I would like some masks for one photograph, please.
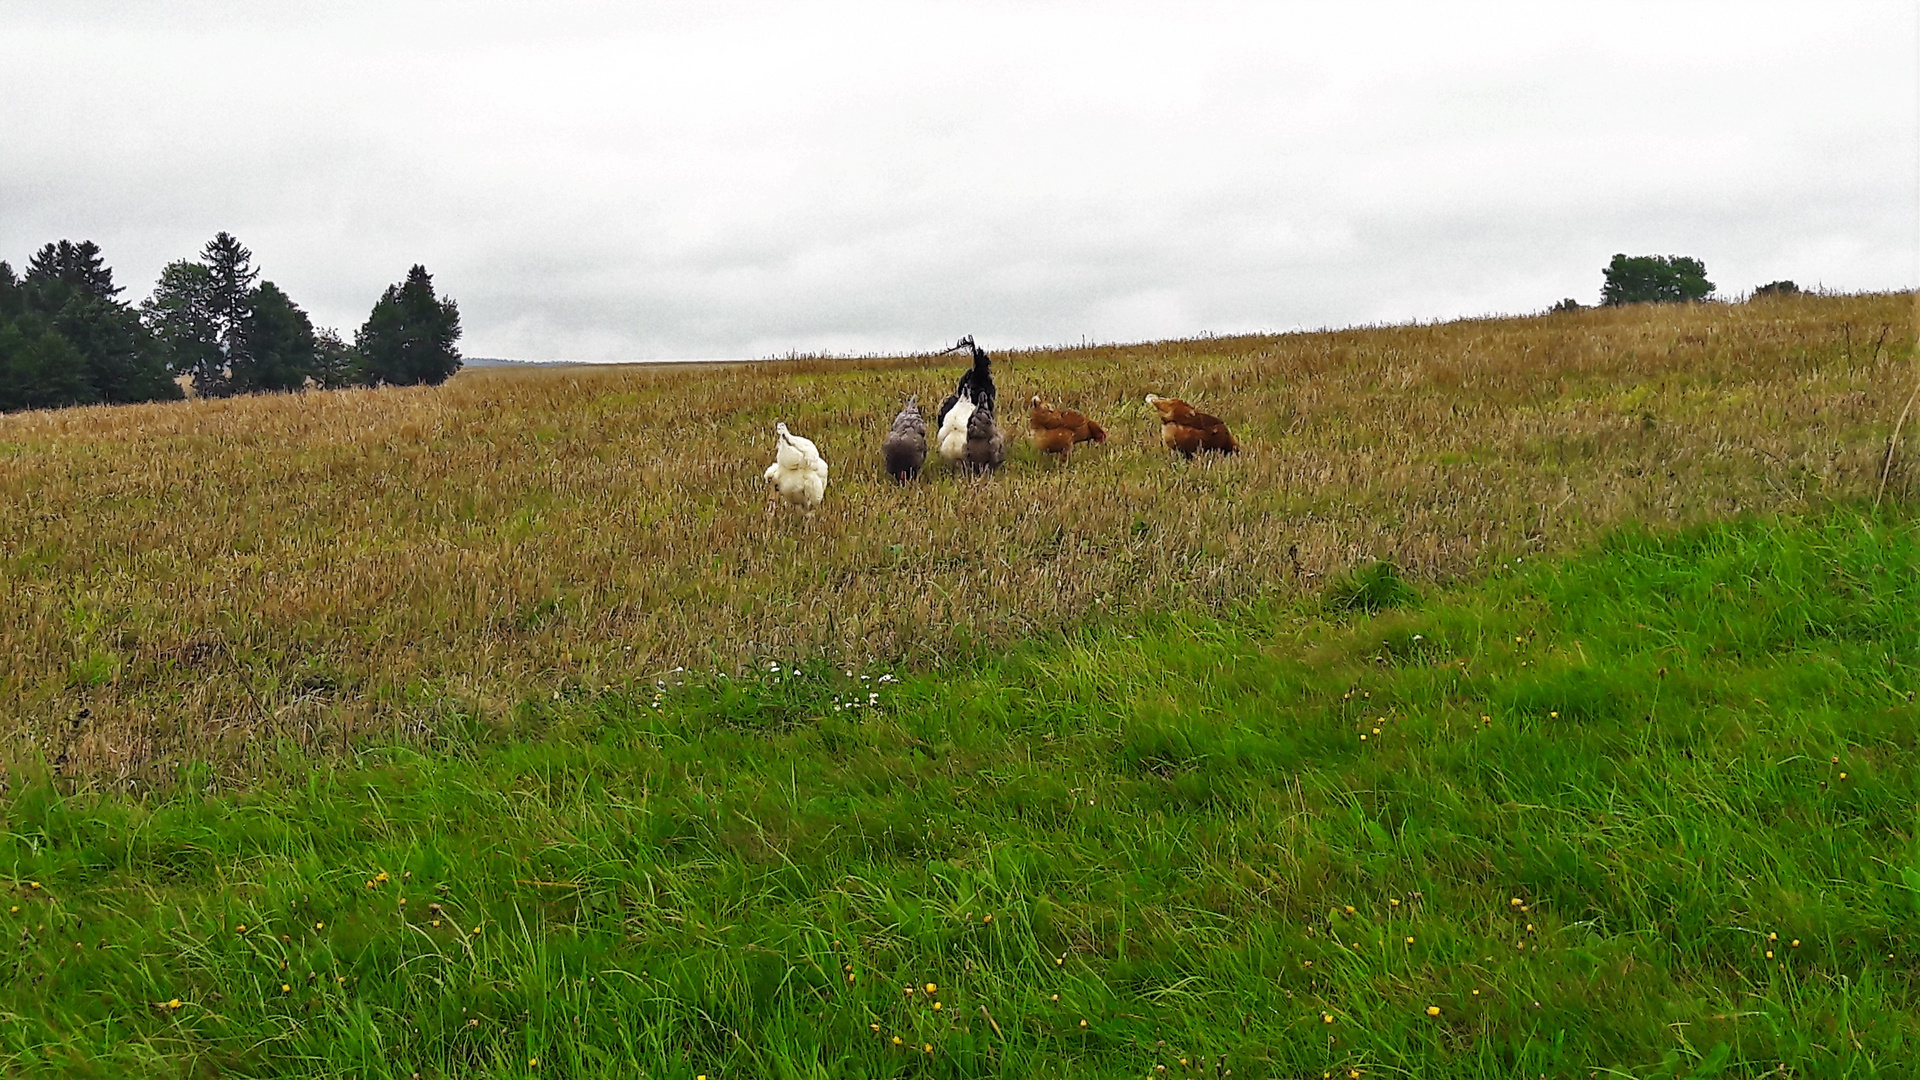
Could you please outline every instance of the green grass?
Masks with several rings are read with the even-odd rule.
[[[451,721],[425,741],[365,749],[345,764],[288,758],[246,789],[216,789],[206,772],[164,795],[64,794],[50,781],[18,780],[4,801],[3,873],[17,880],[0,1006],[0,1070],[11,1076],[877,1076],[1268,1077],[1907,1076],[1920,1055],[1920,790],[1914,765],[1920,728],[1920,535],[1910,514],[1840,510],[1822,517],[1751,520],[1670,536],[1618,532],[1598,550],[1560,563],[1512,563],[1479,585],[1420,597],[1384,568],[1330,588],[1326,600],[1104,627],[932,673],[785,671],[527,703],[502,725]]]

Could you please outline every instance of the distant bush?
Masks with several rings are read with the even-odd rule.
[[[1764,297],[1775,297],[1795,295],[1803,291],[1792,280],[1778,280],[1758,287],[1754,291],[1752,299],[1760,299]]]
[[[1602,292],[1602,306],[1615,306],[1636,303],[1671,303],[1700,301],[1709,297],[1716,286],[1706,278],[1706,268],[1700,260],[1682,256],[1630,256],[1616,254],[1604,272],[1605,280]]]
[[[1584,305],[1572,298],[1566,298],[1549,307],[1549,314],[1556,314],[1574,312],[1584,309]]]

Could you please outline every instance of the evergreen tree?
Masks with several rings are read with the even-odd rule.
[[[423,265],[412,266],[405,281],[388,287],[357,334],[356,347],[370,383],[403,385],[440,384],[460,369],[462,361],[455,345],[461,333],[457,304],[451,299],[436,298],[430,276]]]
[[[164,267],[154,293],[141,307],[148,326],[162,343],[168,370],[191,377],[196,396],[221,397],[259,387],[252,382],[261,369],[249,352],[250,327],[253,317],[258,270],[251,264],[251,252],[230,234],[222,230],[204,246],[199,263],[179,260]]]
[[[88,380],[86,359],[39,314],[26,312],[0,326],[0,412],[91,403],[98,398]]]
[[[269,280],[258,286],[251,294],[240,347],[229,360],[233,392],[289,391],[303,388],[316,363],[316,336],[309,316]]]
[[[172,374],[189,376],[197,396],[219,397],[231,394],[225,351],[221,343],[221,329],[217,315],[211,270],[199,263],[179,259],[165,266],[151,296],[141,305],[142,318],[160,346],[165,365]]]
[[[312,375],[317,385],[324,389],[337,389],[364,384],[368,382],[356,350],[331,329],[320,329],[315,332],[315,360]]]
[[[90,240],[76,244],[64,239],[47,245],[30,258],[24,281],[30,292],[39,293],[41,310],[48,311],[58,307],[74,294],[97,300],[113,301],[123,289],[113,284],[111,269],[106,266],[98,246]]]
[[[48,243],[29,260],[27,272],[19,286],[23,308],[40,315],[85,358],[86,376],[92,390],[87,400],[123,402],[181,398],[182,392],[168,375],[158,347],[133,310],[117,298],[122,289],[113,283],[112,274],[93,241]]]
[[[5,260],[0,260],[0,324],[4,324],[20,314],[24,305],[24,293],[12,267]]]
[[[1715,285],[1706,278],[1706,270],[1701,260],[1680,256],[1648,256],[1632,257],[1616,254],[1604,272],[1605,278],[1602,293],[1602,306],[1614,306],[1632,303],[1665,303],[1701,301],[1712,295]]]

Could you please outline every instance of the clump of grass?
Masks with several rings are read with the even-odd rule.
[[[202,767],[161,796],[79,792],[17,775],[0,820],[12,978],[0,981],[0,1050],[12,1075],[297,1075],[785,1076],[833,1062],[847,1075],[1170,1076],[1435,1075],[1766,1075],[1785,1061],[1800,1075],[1894,1074],[1920,1036],[1913,806],[1920,803],[1920,528],[1905,511],[1748,520],[1680,533],[1628,532],[1572,560],[1529,560],[1467,590],[1434,590],[1419,611],[1321,613],[1311,600],[1212,617],[1172,612],[902,676],[808,666],[678,677],[527,702],[512,731],[473,726],[433,751],[372,739],[351,759],[290,755],[243,789]]]
[[[1384,560],[1377,560],[1342,575],[1328,585],[1322,597],[1322,607],[1329,612],[1363,612],[1376,613],[1384,610],[1412,606],[1418,603],[1418,592],[1406,582],[1392,562]]]

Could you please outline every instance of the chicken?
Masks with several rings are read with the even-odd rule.
[[[776,423],[777,442],[775,462],[766,469],[764,477],[772,485],[769,495],[769,513],[773,512],[777,500],[802,508],[810,514],[822,502],[827,484],[829,467],[812,441],[790,433],[785,422]]]
[[[918,406],[917,395],[910,397],[897,415],[883,444],[883,454],[888,474],[896,480],[904,483],[916,477],[925,459],[927,451],[926,424]]]
[[[1168,448],[1190,459],[1198,452],[1236,453],[1240,446],[1219,418],[1195,410],[1185,401],[1148,394],[1145,400],[1157,410],[1162,423],[1162,440]]]
[[[1000,466],[1005,458],[1005,436],[998,428],[991,406],[982,406],[972,410],[967,419],[963,466],[970,472],[988,472]]]
[[[1063,460],[1076,443],[1089,441],[1106,442],[1107,434],[1103,428],[1080,412],[1069,409],[1055,409],[1036,394],[1030,401],[1030,421],[1035,445],[1044,452],[1056,455]]]
[[[937,453],[950,464],[958,464],[965,457],[970,420],[977,408],[970,399],[962,398],[950,403],[943,413],[936,439]]]
[[[970,401],[978,408],[985,408],[990,413],[994,411],[996,403],[996,391],[990,368],[992,358],[975,344],[971,336],[966,336],[946,352],[969,349],[973,359],[973,367],[962,375],[953,394],[949,395],[942,404],[936,417],[936,427],[944,431],[949,413],[961,399]]]

